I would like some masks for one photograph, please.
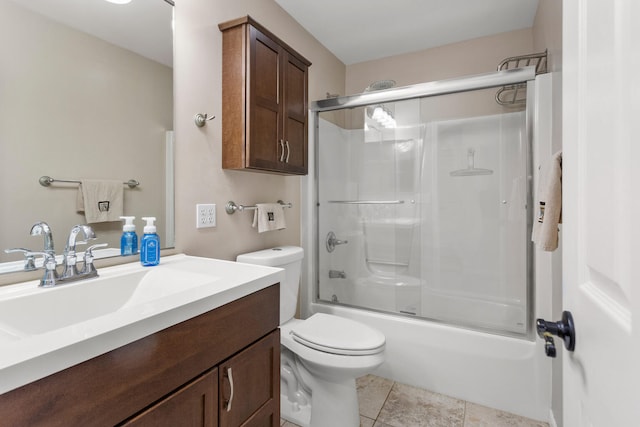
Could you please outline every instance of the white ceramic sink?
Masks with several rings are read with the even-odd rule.
[[[160,266],[144,267],[137,263],[99,269],[100,277],[47,288],[38,287],[38,280],[0,288],[0,394],[131,342],[218,307],[283,280],[284,272],[280,269],[181,255],[161,258]]]
[[[201,285],[212,284],[219,280],[219,277],[163,268],[129,272],[107,277],[100,277],[89,282],[77,282],[52,288],[42,289],[27,294],[4,299],[0,299],[0,330],[18,338],[30,335],[44,333],[111,314],[129,307],[140,306],[173,294],[179,293]]]

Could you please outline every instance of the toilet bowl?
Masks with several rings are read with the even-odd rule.
[[[384,362],[385,337],[382,333],[359,322],[329,314],[317,313],[305,320],[293,318],[297,301],[301,264],[303,256],[302,247],[284,246],[237,256],[238,262],[285,268],[285,279],[280,285],[281,375],[281,417],[304,427],[357,427],[360,423],[355,379],[372,371]]]

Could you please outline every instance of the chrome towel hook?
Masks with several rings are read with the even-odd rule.
[[[212,120],[216,117],[214,116],[208,116],[208,114],[197,113],[194,118],[194,121],[197,127],[203,127],[206,123],[208,121]]]

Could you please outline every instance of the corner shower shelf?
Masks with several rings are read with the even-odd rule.
[[[535,66],[535,75],[547,73],[547,49],[543,52],[511,57],[505,59],[497,66],[497,71],[501,71],[511,69],[524,67]],[[499,89],[495,97],[496,102],[502,106],[517,107],[525,105],[526,101],[526,83],[519,83],[521,84],[506,85]]]

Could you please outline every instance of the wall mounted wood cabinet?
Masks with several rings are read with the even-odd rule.
[[[119,348],[19,388],[0,395],[0,424],[10,426],[117,426],[135,427],[190,426],[214,427],[263,426],[278,427],[280,423],[280,382],[279,285],[273,285]]]
[[[219,27],[223,34],[222,115],[222,164],[224,169],[240,169],[285,174],[306,175],[308,168],[308,68],[311,63],[250,17],[245,17],[220,24]]]

